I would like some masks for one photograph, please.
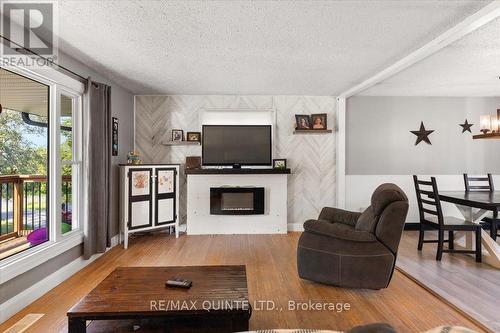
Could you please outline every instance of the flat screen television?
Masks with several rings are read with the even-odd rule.
[[[203,125],[202,132],[202,162],[204,166],[223,166],[232,165],[261,166],[267,166],[272,164],[272,142],[271,125]]]

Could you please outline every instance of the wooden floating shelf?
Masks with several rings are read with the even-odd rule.
[[[295,131],[294,129],[294,134],[326,134],[334,132],[331,130],[317,130],[311,129],[307,130],[303,129],[296,129]]]
[[[162,145],[167,146],[178,146],[195,145],[200,145],[201,143],[197,141],[169,141],[167,142],[162,142]]]
[[[500,133],[498,133],[494,132],[496,133],[491,133],[475,135],[474,134],[473,139],[500,139]]]

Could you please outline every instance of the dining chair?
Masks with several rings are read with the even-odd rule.
[[[475,177],[471,177],[466,173],[463,174],[465,187],[466,192],[481,191],[490,191],[490,192],[494,191],[494,187],[493,178],[491,174],[487,174],[487,176]],[[471,182],[483,184],[484,185],[471,185]]]
[[[495,191],[494,185],[493,178],[491,174],[487,174],[486,176],[474,177],[469,176],[465,172],[463,175],[464,179],[464,183],[466,192],[486,191],[493,192]],[[490,237],[496,240],[497,236],[500,236],[497,232],[499,228],[500,224],[500,220],[498,220],[498,211],[494,211],[493,214],[489,213],[481,220],[483,225],[486,229],[490,231]],[[483,184],[481,185],[471,185],[471,183],[476,184]]]
[[[413,176],[420,218],[419,233],[418,250],[421,251],[424,243],[438,243],[436,260],[440,261],[442,257],[442,253],[458,253],[475,254],[477,263],[482,261],[481,238],[481,225],[458,218],[447,216],[443,216],[441,202],[439,198],[438,186],[435,177],[431,177],[430,181],[426,180],[421,180],[415,175]],[[475,250],[466,250],[454,249],[454,231],[475,232]],[[431,229],[438,230],[438,239],[427,240],[424,238],[426,227]],[[448,239],[444,240],[445,231],[448,231]],[[448,242],[448,248],[444,249],[444,242]]]

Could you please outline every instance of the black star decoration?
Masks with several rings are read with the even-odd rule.
[[[462,133],[466,133],[464,132],[469,131],[471,133],[472,133],[471,130],[471,126],[472,128],[473,124],[469,124],[467,119],[465,119],[465,123],[463,124],[459,124],[463,129],[462,128]]]
[[[416,135],[417,137],[417,141],[416,139],[415,145],[417,145],[421,142],[423,141],[429,144],[432,144],[428,137],[430,134],[434,132],[434,130],[426,130],[424,125],[422,121],[421,123],[420,128],[418,131],[409,131],[412,133]]]

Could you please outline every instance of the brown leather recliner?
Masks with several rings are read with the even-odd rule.
[[[353,212],[327,207],[323,208],[317,220],[309,220],[304,223],[304,231],[299,240],[297,254],[297,264],[299,276],[304,279],[343,287],[377,289],[386,288],[389,284],[394,270],[397,252],[408,210],[408,199],[404,192],[395,184],[382,184],[374,192],[371,199],[371,205],[362,213]]]

